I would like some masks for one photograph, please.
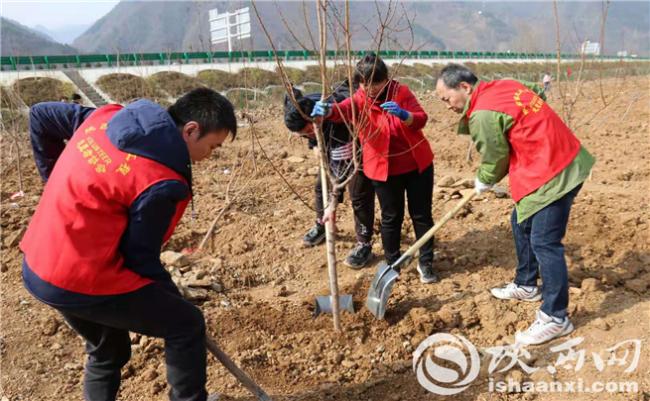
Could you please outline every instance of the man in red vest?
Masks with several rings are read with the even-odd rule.
[[[26,288],[39,300],[57,309],[74,330],[85,339],[88,358],[85,368],[84,396],[87,401],[115,400],[120,386],[120,371],[131,356],[130,331],[164,339],[170,400],[175,401],[205,401],[208,397],[205,389],[206,375],[205,321],[201,311],[183,298],[162,265],[159,256],[162,245],[171,235],[191,197],[191,163],[206,158],[230,136],[235,137],[237,126],[232,104],[224,97],[210,89],[200,88],[185,94],[167,109],[147,100],[139,100],[125,107],[113,104],[94,110],[77,105],[57,102],[36,104],[30,111],[30,133],[39,171],[47,182],[41,199],[20,245],[24,253],[23,276]]]
[[[500,288],[492,288],[491,293],[497,298],[530,301],[543,301],[535,322],[525,331],[516,333],[515,340],[522,344],[539,344],[572,332],[574,328],[567,316],[568,296],[568,274],[562,241],[565,235],[571,206],[584,181],[588,177],[595,160],[560,118],[546,103],[542,90],[535,85],[527,86],[515,80],[480,81],[467,67],[450,63],[441,71],[436,90],[438,97],[452,110],[462,115],[458,134],[469,134],[481,155],[481,161],[475,181],[475,192],[481,193],[489,189],[508,174],[511,192],[515,205],[511,220],[518,261],[514,282]],[[541,290],[536,286],[540,275],[543,283]]]

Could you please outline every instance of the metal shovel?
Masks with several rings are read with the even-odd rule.
[[[434,236],[433,235],[461,209],[477,195],[473,190],[469,195],[465,197],[451,210],[446,214],[424,235],[419,239],[395,262],[391,266],[383,262],[379,265],[378,270],[369,288],[366,302],[366,306],[375,317],[379,319],[383,319],[385,314],[388,300],[394,283],[399,278],[399,271],[402,266],[406,266],[412,259],[416,251]]]
[[[317,296],[315,305],[314,316],[317,316],[322,313],[332,313],[332,296]],[[338,300],[339,298],[339,310],[344,310],[354,314],[353,300],[352,295],[347,294],[345,295],[339,295]]]

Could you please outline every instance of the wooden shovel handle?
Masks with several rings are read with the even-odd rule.
[[[476,196],[476,192],[472,191],[468,196],[464,197],[461,201],[457,203],[455,207],[444,215],[436,224],[419,239],[404,253],[400,259],[404,259],[407,260],[411,259],[417,250],[433,237],[434,234],[444,225],[461,209],[467,204]],[[399,265],[399,261],[395,263]]]
[[[215,340],[209,336],[206,336],[206,347],[229,372],[239,380],[242,385],[261,401],[273,401],[264,391],[261,387],[260,387],[243,371],[219,348]]]

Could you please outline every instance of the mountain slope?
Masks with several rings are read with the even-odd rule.
[[[56,42],[47,36],[41,33],[27,27],[15,21],[6,18],[0,17],[1,56],[36,55],[49,55],[74,54],[78,52],[75,48]]]
[[[86,31],[92,24],[70,24],[65,26],[54,28],[48,28],[41,25],[37,25],[33,27],[33,29],[48,36],[51,39],[62,44],[68,44],[72,43],[75,39]]]
[[[553,9],[551,2],[507,2],[486,0],[481,2],[402,2],[395,6],[397,13],[391,25],[398,28],[382,43],[385,49],[406,49],[411,47],[407,21],[401,13],[406,12],[411,22],[414,36],[413,48],[458,50],[463,49],[478,49],[486,51],[554,51],[556,45]],[[252,38],[235,44],[235,49],[269,49],[270,47],[249,1],[162,1],[158,2],[125,0],[74,41],[73,45],[85,52],[205,51],[211,49],[208,16],[209,9],[230,10],[246,6],[251,7]],[[611,2],[606,29],[605,50],[613,53],[622,49],[643,55],[650,54],[650,2]],[[299,49],[300,47],[282,21],[282,16],[303,44],[313,49],[304,19],[313,34],[317,35],[317,22],[314,2],[283,2],[257,1],[257,8],[277,48],[284,49]],[[582,40],[599,41],[600,31],[601,4],[597,2],[561,2],[559,6],[562,50],[574,53]],[[374,48],[373,36],[378,30],[377,7],[374,2],[352,1],[350,5],[352,19],[353,47],[357,49]],[[331,15],[343,16],[343,2],[333,2]],[[379,12],[386,13],[388,2],[379,2]],[[226,50],[225,45],[213,46],[212,50]],[[329,29],[341,31],[334,21]],[[337,47],[330,38],[331,48]]]

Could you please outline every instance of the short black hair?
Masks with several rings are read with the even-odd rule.
[[[175,103],[168,107],[168,112],[178,127],[183,126],[190,121],[194,121],[199,124],[201,131],[199,137],[203,137],[206,133],[228,129],[234,141],[237,131],[237,122],[233,105],[226,97],[211,89],[202,87],[191,90],[179,98]]]
[[[75,100],[80,100],[82,99],[80,95],[78,93],[74,93],[72,96],[72,100],[74,101]]]
[[[289,96],[285,94],[284,105],[284,119],[286,127],[293,132],[297,132],[303,129],[309,121],[304,119],[300,112],[296,107]],[[304,97],[301,91],[294,87],[292,87],[292,91],[297,104],[302,113],[307,116],[310,116],[315,104],[314,100],[308,97]]]
[[[382,59],[374,53],[370,52],[365,55],[356,65],[354,78],[355,82],[361,82],[365,84],[371,84],[384,81],[388,79],[388,68]]]
[[[460,85],[461,82],[465,82],[473,86],[478,80],[476,76],[470,69],[463,65],[454,63],[449,63],[441,70],[439,78],[448,88],[453,89],[457,89]]]

